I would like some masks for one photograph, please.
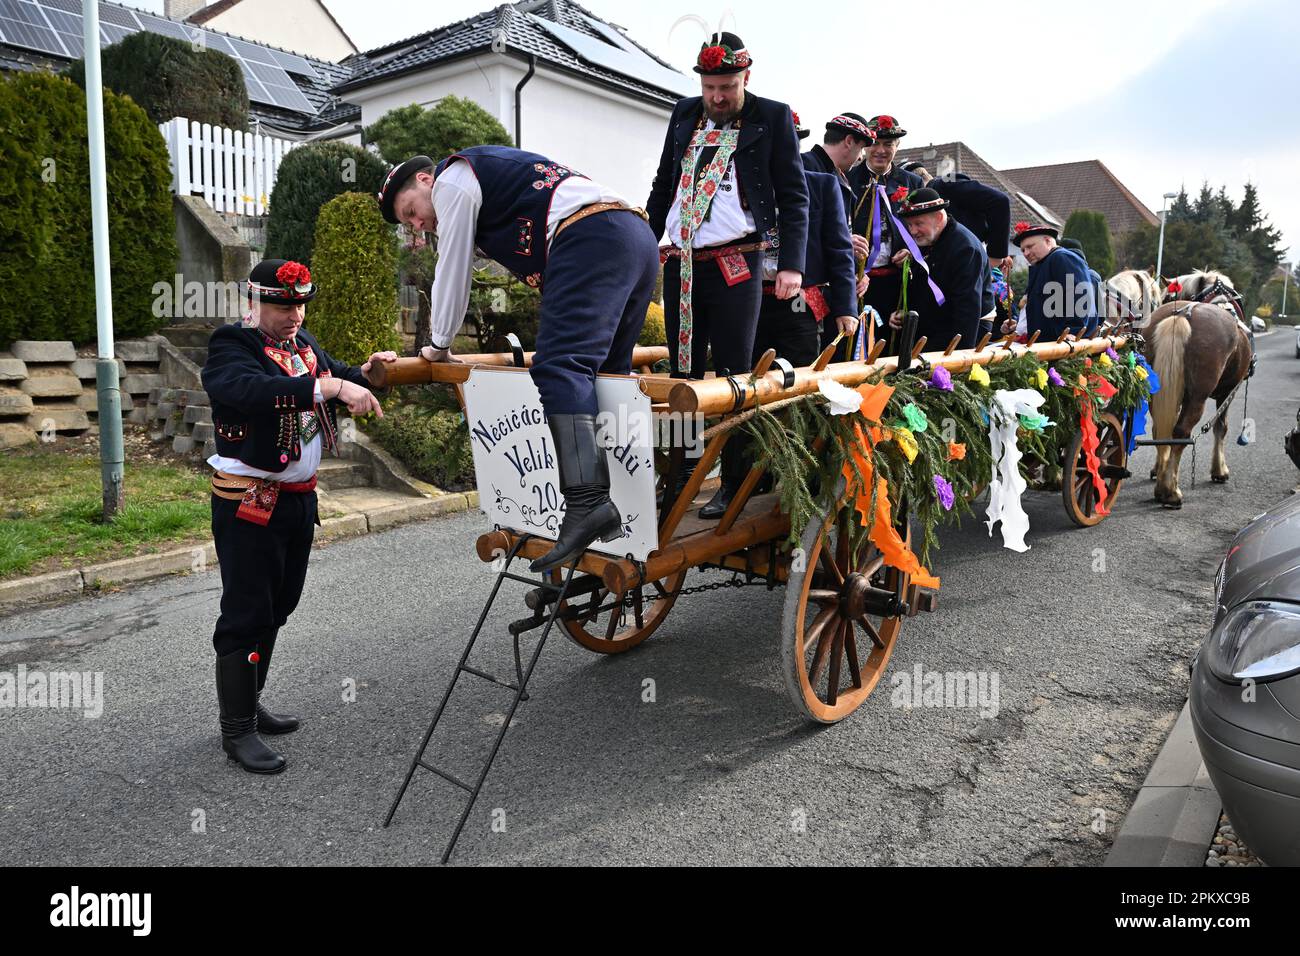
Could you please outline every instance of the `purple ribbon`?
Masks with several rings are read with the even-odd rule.
[[[937,305],[942,306],[945,301],[945,297],[937,284],[930,275],[928,267],[920,251],[910,233],[894,214],[888,203],[884,203],[884,211],[890,218],[908,250],[916,263],[926,276],[927,282],[934,296]]]

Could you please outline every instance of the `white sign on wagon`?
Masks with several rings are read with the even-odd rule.
[[[474,367],[464,388],[464,402],[481,509],[495,525],[518,532],[555,539],[564,513],[554,443],[534,381],[525,369]],[[606,451],[611,481],[611,497],[623,516],[623,536],[610,542],[595,541],[589,549],[606,554],[643,560],[658,547],[651,403],[635,376],[599,375],[595,381],[599,412],[597,438]]]

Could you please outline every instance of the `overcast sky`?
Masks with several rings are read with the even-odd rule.
[[[1300,6],[1292,0],[1094,0],[1087,4],[991,4],[941,0],[927,4],[770,0],[637,2],[586,0],[582,5],[687,73],[704,34],[697,24],[677,21],[691,14],[739,34],[756,60],[750,86],[756,93],[788,102],[814,130],[835,112],[890,113],[910,132],[903,146],[961,140],[999,169],[1098,158],[1156,212],[1166,191],[1224,183],[1235,200],[1248,180],[1256,184],[1273,223],[1283,230],[1291,261],[1300,256],[1300,76],[1293,64],[1300,49]],[[466,18],[491,7],[491,0],[324,0],[338,21],[362,50]],[[126,0],[133,5],[161,12],[162,0]]]

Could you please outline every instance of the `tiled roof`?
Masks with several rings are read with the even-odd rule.
[[[941,174],[940,164],[946,159],[952,160],[952,173],[961,173],[980,183],[1002,191],[1010,197],[1012,222],[1024,221],[1039,223],[1044,217],[1020,197],[1019,193],[1026,193],[1051,217],[1057,220],[1057,225],[1064,225],[1065,217],[1056,212],[1056,207],[1034,191],[1008,175],[998,171],[961,141],[898,150],[895,163],[920,161],[932,175]]]
[[[1036,198],[1046,202],[1067,217],[1078,208],[1098,211],[1105,214],[1112,236],[1119,237],[1141,224],[1157,225],[1159,221],[1156,215],[1122,184],[1099,159],[1077,162],[1003,170],[1005,176],[1022,185]]]
[[[343,61],[354,69],[351,77],[334,88],[341,95],[350,90],[428,68],[445,62],[491,50],[498,36],[511,53],[535,55],[542,64],[588,78],[638,98],[668,106],[674,105],[680,96],[642,81],[589,63],[579,57],[529,18],[530,14],[596,38],[585,18],[600,19],[571,0],[521,0],[512,4],[504,4],[464,20],[359,54]],[[628,37],[626,38],[663,67],[676,69]]]

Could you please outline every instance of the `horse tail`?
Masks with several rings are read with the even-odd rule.
[[[1172,438],[1172,431],[1181,409],[1184,387],[1185,352],[1192,333],[1192,328],[1189,320],[1190,310],[1181,309],[1162,320],[1152,334],[1152,344],[1155,355],[1154,367],[1162,388],[1151,397],[1151,408],[1154,420],[1154,433],[1157,438]]]

